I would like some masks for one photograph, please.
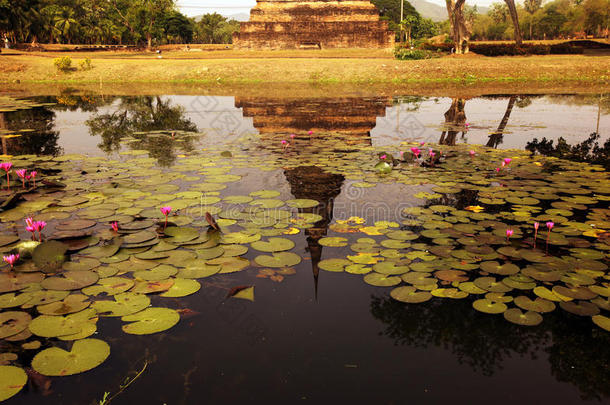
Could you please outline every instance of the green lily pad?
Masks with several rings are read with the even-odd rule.
[[[42,243],[35,248],[32,254],[32,257],[39,270],[48,273],[54,272],[60,269],[66,260],[65,254],[68,250],[68,246],[60,242],[54,241],[50,241]]]
[[[143,280],[148,281],[158,281],[165,280],[172,276],[177,275],[178,269],[172,266],[168,265],[161,265],[152,269],[139,271],[133,273],[134,278]]]
[[[46,289],[51,290],[59,290],[61,291],[81,289],[96,283],[99,279],[98,273],[91,271],[66,271],[57,276],[49,277],[42,281],[41,286]]]
[[[316,207],[320,204],[318,201],[310,199],[295,199],[291,200],[287,200],[286,203],[290,207],[299,209],[312,208]]]
[[[526,326],[534,326],[538,325],[542,322],[543,318],[539,313],[531,311],[523,312],[517,308],[511,308],[504,312],[503,316],[508,321],[519,325]]]
[[[254,300],[254,286],[249,286],[251,287],[242,287],[235,289],[234,289],[228,294],[233,298],[242,299],[247,300],[253,302]]]
[[[511,263],[505,263],[501,265],[496,261],[488,261],[480,263],[480,269],[489,273],[501,275],[513,275],[519,273],[520,269],[519,267]]]
[[[318,267],[323,270],[333,272],[340,272],[344,271],[345,267],[350,265],[353,263],[346,259],[340,259],[329,259],[323,260],[318,263]]]
[[[222,257],[206,261],[208,265],[216,266],[220,266],[220,270],[219,273],[224,274],[238,272],[243,270],[247,268],[251,265],[250,261],[246,259],[238,257]]]
[[[133,279],[122,277],[109,277],[105,278],[101,278],[97,284],[82,289],[83,294],[91,296],[106,295],[114,295],[122,293],[127,291],[133,287],[135,283]]]
[[[134,286],[130,291],[134,293],[145,294],[152,294],[169,290],[174,283],[174,279],[164,279],[166,280],[150,281],[136,281]]]
[[[607,317],[603,315],[593,315],[592,318],[593,322],[598,326],[603,329],[609,332],[610,332],[610,318]],[[0,372],[0,376],[2,375]]]
[[[261,255],[256,257],[255,260],[256,263],[264,267],[278,268],[283,267],[287,267],[294,266],[300,263],[302,259],[299,255],[289,252],[280,252],[278,253],[273,253],[271,256],[267,255]]]
[[[505,312],[508,308],[505,303],[499,302],[495,302],[488,299],[479,299],[473,302],[473,308],[478,311],[490,314],[499,314]]]
[[[183,278],[174,278],[174,283],[170,289],[159,295],[167,298],[176,298],[185,297],[193,294],[200,290],[201,284],[195,280]]]
[[[270,238],[267,242],[262,241],[258,241],[251,243],[251,247],[257,250],[264,252],[277,252],[286,251],[294,248],[295,244],[291,240],[283,238]]]
[[[9,311],[0,313],[0,340],[17,334],[23,331],[27,328],[30,323],[32,319],[28,313],[19,311]]]
[[[92,306],[101,316],[120,317],[133,314],[143,310],[150,305],[150,300],[146,295],[129,292],[114,295],[113,301],[107,300],[94,302]]]
[[[72,349],[68,351],[55,347],[44,350],[37,354],[32,361],[32,368],[40,374],[48,376],[67,376],[82,373],[98,367],[106,360],[110,353],[110,346],[105,342],[98,339],[82,339],[74,342]]]
[[[261,235],[256,233],[252,234],[247,233],[243,232],[233,232],[235,233],[230,233],[223,235],[222,243],[227,244],[242,244],[251,243],[257,241],[261,239]]]
[[[73,294],[66,297],[63,301],[59,301],[47,304],[37,306],[38,312],[44,315],[64,315],[79,312],[90,306],[92,304],[87,300],[90,298],[82,294]]]
[[[391,276],[380,274],[375,272],[371,272],[364,276],[364,281],[368,284],[375,286],[382,287],[388,287],[397,285],[401,282],[401,278],[396,276]]]
[[[428,292],[424,291],[418,291],[415,287],[407,286],[404,286],[393,289],[390,293],[391,297],[399,301],[407,303],[420,303],[428,301],[432,298],[432,294]]]
[[[14,396],[21,391],[27,382],[28,378],[24,370],[18,367],[3,365],[0,368],[0,402],[4,401]]]
[[[1,295],[0,296],[0,308],[12,308],[21,306],[25,304],[33,298],[33,293],[23,293],[19,294],[13,293],[6,293]]]
[[[180,269],[177,275],[178,278],[191,279],[196,279],[208,277],[219,273],[221,269],[221,265],[214,265],[208,264],[204,261],[200,260],[196,260],[189,262],[185,268]]]
[[[122,327],[122,328],[125,333],[137,335],[144,335],[158,333],[169,329],[176,325],[180,319],[180,315],[175,310],[167,308],[148,308],[133,315],[124,316],[120,319],[124,322],[132,322]]]

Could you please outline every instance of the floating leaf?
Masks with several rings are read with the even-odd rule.
[[[150,300],[146,295],[129,292],[118,294],[114,296],[112,301],[108,300],[94,302],[92,306],[101,316],[120,317],[136,313],[143,310],[150,305]]]
[[[19,311],[9,311],[0,313],[0,340],[17,334],[23,331],[27,328],[30,323],[32,319],[28,313]]]
[[[27,382],[28,378],[24,370],[18,367],[3,365],[0,368],[0,402],[8,399],[20,392]]]
[[[433,295],[428,292],[423,291],[419,291],[414,287],[406,286],[401,287],[394,288],[390,293],[391,297],[399,301],[407,303],[420,303],[425,302],[431,299]]]
[[[46,349],[37,354],[32,361],[32,368],[42,375],[51,376],[67,376],[85,372],[97,367],[104,362],[110,353],[110,346],[105,342],[98,339],[84,339],[75,341],[70,352],[56,347]]]
[[[274,268],[295,266],[301,262],[301,257],[293,253],[289,252],[281,252],[277,253],[273,253],[271,256],[265,255],[256,256],[255,261],[256,263],[264,267],[269,267]]]
[[[55,272],[61,268],[66,259],[65,254],[68,248],[65,244],[55,241],[49,241],[42,243],[35,248],[32,254],[32,257],[39,270],[48,273]]]
[[[122,327],[122,328],[125,333],[137,335],[144,335],[158,333],[169,329],[176,325],[179,322],[180,316],[175,310],[167,308],[149,308],[132,315],[124,316],[120,319],[124,322],[132,322]]]
[[[227,296],[229,297],[247,300],[254,302],[254,286],[237,286],[239,287],[235,287],[230,290]]]
[[[524,313],[519,309],[515,308],[511,308],[504,312],[503,316],[507,320],[513,323],[524,326],[535,326],[540,324],[543,319],[541,315],[536,312],[528,311]]]

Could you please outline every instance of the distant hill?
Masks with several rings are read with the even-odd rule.
[[[446,7],[424,0],[408,0],[423,17],[432,19],[434,21],[443,21],[448,18],[447,13]],[[485,14],[489,11],[488,7],[477,6],[478,12],[481,14]]]

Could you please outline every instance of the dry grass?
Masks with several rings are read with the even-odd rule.
[[[199,52],[201,57],[196,58],[189,51],[190,59],[181,59],[183,52],[166,52],[161,60],[149,53],[125,53],[117,52],[42,54],[17,53],[0,55],[0,82],[85,84],[158,83],[228,84],[232,85],[265,83],[356,84],[382,84],[405,85],[430,84],[445,85],[451,83],[464,84],[517,83],[560,84],[567,83],[607,87],[610,83],[610,56],[561,55],[489,58],[475,55],[459,57],[454,56],[420,61],[398,61],[388,57],[354,57],[363,50],[340,50],[321,58],[314,58],[307,53],[317,51],[278,51],[260,54],[274,57],[243,57],[244,53],[253,51],[217,51],[226,53],[221,58],[217,52],[208,52],[220,57],[212,58],[205,52]],[[92,58],[93,69],[89,71],[74,70],[68,73],[58,73],[53,65],[53,58],[59,55],[72,57],[74,67],[85,57]],[[293,52],[297,52],[300,58],[292,58]],[[20,66],[20,71],[13,71],[15,66]]]

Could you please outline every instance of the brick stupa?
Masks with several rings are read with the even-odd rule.
[[[257,5],[251,10],[250,21],[241,23],[240,32],[234,35],[234,47],[256,49],[351,48],[391,48],[394,44],[394,33],[388,30],[388,22],[380,20],[378,9],[370,1],[350,0],[329,1],[325,0],[257,0]]]

